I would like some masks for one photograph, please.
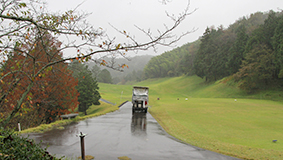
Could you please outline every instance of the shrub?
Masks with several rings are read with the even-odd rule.
[[[46,148],[44,149],[40,147],[40,144],[36,144],[34,141],[27,138],[21,137],[15,133],[11,131],[0,128],[0,159],[7,159],[28,160],[56,160],[57,158],[51,155],[47,152]]]

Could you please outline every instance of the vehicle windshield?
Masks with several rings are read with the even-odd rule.
[[[135,96],[147,96],[148,94],[148,90],[147,89],[135,88],[134,87],[133,94]]]
[[[137,98],[148,97],[147,95],[132,95]]]

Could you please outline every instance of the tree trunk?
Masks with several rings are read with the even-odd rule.
[[[87,114],[87,112],[86,109],[87,111],[86,107],[87,109],[86,104],[84,104],[84,112],[86,116]]]

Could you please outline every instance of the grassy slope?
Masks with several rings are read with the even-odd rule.
[[[111,102],[117,105],[123,103],[123,102],[128,100],[129,101],[131,100],[132,90],[132,86],[130,85],[115,85],[111,84],[99,83],[99,91],[101,95],[102,98]]]
[[[281,159],[283,155],[283,103],[279,101],[261,100],[259,99],[281,99],[282,92],[278,91],[266,91],[252,95],[248,95],[244,92],[234,87],[226,85],[222,83],[204,84],[203,80],[195,76],[191,77],[182,77],[158,79],[149,80],[136,84],[150,87],[150,112],[159,122],[166,131],[170,134],[181,140],[200,147],[221,153],[247,159]],[[118,85],[100,84],[102,97],[111,101],[110,99],[118,103],[120,101],[131,100],[131,85]],[[278,139],[277,143],[272,142],[273,139]],[[121,91],[124,92],[121,99]],[[235,97],[237,100],[235,103]]]

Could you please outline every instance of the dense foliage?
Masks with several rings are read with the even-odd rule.
[[[99,92],[98,91],[99,88],[96,80],[93,76],[91,70],[88,69],[88,66],[78,62],[79,61],[73,61],[69,66],[70,69],[73,70],[73,76],[78,79],[78,84],[76,87],[79,93],[78,99],[79,103],[79,111],[85,113],[85,115],[87,114],[86,111],[91,105],[98,105],[100,104],[99,100],[101,97]]]
[[[110,73],[107,69],[105,69],[101,70],[101,71],[98,75],[97,80],[98,82],[107,83],[111,84],[112,82],[112,77]]]
[[[145,67],[144,70],[144,75],[145,79],[150,78],[168,77],[179,76],[183,74],[189,74],[189,75],[193,74],[192,65],[193,65],[193,61],[195,54],[198,49],[199,45],[199,41],[195,41],[197,42],[190,43],[172,50],[173,51],[163,53],[163,54],[152,58]]]
[[[36,144],[33,140],[21,137],[18,135],[8,130],[6,130],[2,128],[0,128],[0,144],[1,142],[0,149],[0,159],[6,159],[13,160],[11,159],[22,160],[53,160],[57,159],[57,158],[49,154],[46,150],[47,149],[41,149],[40,144]]]
[[[12,112],[17,104],[17,100],[23,95],[32,80],[33,85],[30,89],[30,91],[25,99],[24,98],[21,106],[15,116],[5,127],[15,128],[20,121],[22,128],[26,128],[36,126],[42,123],[49,123],[54,121],[60,115],[68,113],[76,108],[78,104],[77,97],[78,93],[75,87],[77,85],[77,81],[72,77],[72,72],[67,69],[67,64],[59,63],[51,67],[47,68],[40,74],[34,78],[31,78],[33,74],[39,70],[41,66],[47,64],[52,59],[62,59],[62,53],[55,54],[51,57],[45,56],[47,52],[57,50],[61,43],[50,37],[45,37],[49,39],[44,43],[49,43],[49,49],[43,49],[42,43],[37,43],[30,54],[33,58],[30,57],[20,52],[15,52],[9,56],[2,69],[2,74],[7,76],[3,79],[2,79],[0,84],[1,92],[6,93],[2,102],[3,107],[0,108],[1,113],[0,118],[5,120]],[[33,63],[37,60],[36,64]]]
[[[240,88],[249,92],[259,89],[263,89],[271,85],[278,87],[282,86],[283,70],[283,38],[283,16],[282,12],[277,12],[271,11],[267,13],[258,12],[242,18],[237,21],[226,29],[224,29],[222,25],[217,28],[213,27],[207,27],[200,40],[185,45],[169,52],[166,52],[159,56],[153,58],[147,65],[144,70],[146,78],[152,78],[176,76],[183,74],[191,75],[195,74],[209,82],[218,80],[228,76],[234,75],[234,80],[238,82]]]
[[[283,23],[283,14],[277,14],[271,11],[268,16],[263,25],[259,26],[251,35],[246,43],[246,47],[244,53],[245,56],[240,69],[235,75],[236,80],[241,80],[242,82],[239,87],[246,90],[250,92],[257,89],[272,85],[276,85],[278,87],[282,86],[282,78],[280,74],[283,72],[283,68],[282,64],[283,60],[283,38],[283,29],[282,31]]]

